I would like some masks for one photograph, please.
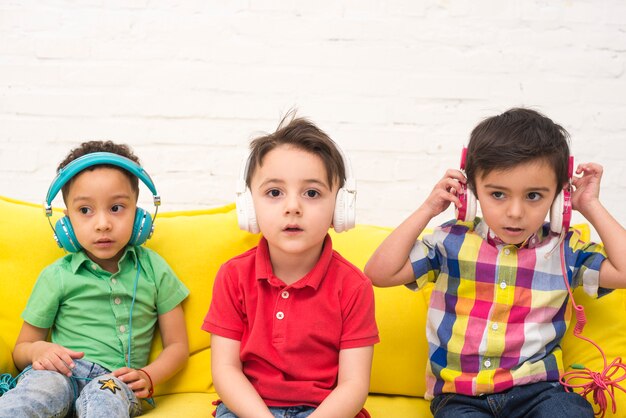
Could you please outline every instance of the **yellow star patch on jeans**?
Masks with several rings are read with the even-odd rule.
[[[101,388],[100,386],[100,390],[104,390],[108,389],[109,390],[114,394],[116,393],[116,390],[121,390],[116,384],[114,380],[111,377],[110,379],[104,380],[98,380],[98,383],[102,384]]]

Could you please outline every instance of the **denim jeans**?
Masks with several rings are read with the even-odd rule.
[[[432,401],[430,408],[435,418],[456,418],[460,417],[477,418],[505,417],[510,418],[526,417],[541,418],[594,418],[594,412],[592,407],[586,399],[575,393],[568,392],[557,382],[540,382],[531,384],[514,387],[504,392],[479,396],[468,396],[456,394],[444,394],[436,396]]]
[[[275,418],[305,418],[314,412],[315,408],[308,406],[296,406],[292,407],[270,407],[269,409]],[[217,407],[216,412],[216,418],[237,418],[237,416],[233,413],[226,407],[224,403],[220,403]]]
[[[112,376],[108,370],[96,364],[83,360],[76,360],[72,378],[53,371],[29,369],[20,376],[16,387],[3,394],[0,398],[0,418],[41,418],[74,416],[94,418],[105,417],[132,417],[141,415],[141,406],[139,401],[127,385]]]

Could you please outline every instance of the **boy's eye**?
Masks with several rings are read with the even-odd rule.
[[[276,189],[271,189],[266,193],[271,197],[279,197],[281,194],[280,190]]]
[[[123,208],[123,206],[121,205],[113,205],[111,208],[111,212],[115,213],[120,212]]]
[[[312,198],[318,197],[321,194],[316,190],[307,190],[305,193],[307,197]]]
[[[86,215],[90,213],[92,211],[87,207],[81,207],[80,209],[79,207],[79,212],[84,215]]]
[[[542,197],[542,195],[540,193],[536,192],[529,192],[527,198],[532,201],[537,201],[541,199]]]
[[[503,199],[504,197],[504,193],[499,191],[494,191],[496,192],[492,192],[492,196],[496,199]]]

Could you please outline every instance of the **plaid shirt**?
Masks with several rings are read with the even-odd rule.
[[[559,236],[549,233],[549,224],[545,225],[520,246],[505,244],[492,234],[484,222],[478,217],[473,223],[449,222],[443,225],[414,245],[410,257],[416,281],[406,286],[419,289],[430,281],[435,283],[429,305],[427,324],[427,337],[429,344],[429,361],[426,374],[427,381],[426,400],[443,393],[457,393],[472,396],[501,392],[515,386],[541,381],[557,381],[563,369],[560,344],[571,315],[567,308],[568,294],[562,274]],[[565,259],[571,288],[582,285],[590,296],[598,296],[599,268],[606,255],[601,245],[583,242],[578,231],[570,229],[565,237]],[[600,294],[609,293],[604,289],[600,289]]]

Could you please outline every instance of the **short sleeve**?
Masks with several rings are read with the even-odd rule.
[[[348,299],[347,303],[343,308],[343,327],[340,345],[340,349],[355,348],[369,346],[379,342],[378,331],[375,318],[375,306],[373,289],[370,280],[364,279],[360,286],[356,288],[351,298]]]
[[[164,259],[154,251],[149,251],[143,247],[144,251],[148,252],[151,267],[152,267],[157,293],[156,301],[157,311],[159,315],[165,314],[173,309],[185,299],[189,295],[189,291],[186,286],[182,283],[175,273]]]
[[[571,229],[566,238],[565,252],[565,256],[572,275],[572,283],[573,287],[583,286],[585,293],[592,297],[599,297],[604,295],[610,293],[611,289],[599,288],[599,272],[601,264],[608,257],[602,244],[583,241],[580,235],[575,229]]]
[[[243,308],[242,293],[237,284],[237,276],[231,273],[227,264],[221,266],[217,274],[214,284],[211,304],[202,326],[202,329],[210,333],[231,339],[241,341],[244,329],[243,316]]]
[[[57,262],[45,268],[40,274],[31,293],[26,306],[22,314],[22,319],[31,325],[40,328],[52,328],[62,299],[62,280]]]
[[[439,229],[435,229],[435,233],[424,236],[421,240],[417,240],[410,252],[409,257],[415,278],[415,282],[411,282],[406,285],[409,289],[414,290],[421,288],[429,282],[434,282],[440,271],[440,258],[437,251],[436,234]]]

